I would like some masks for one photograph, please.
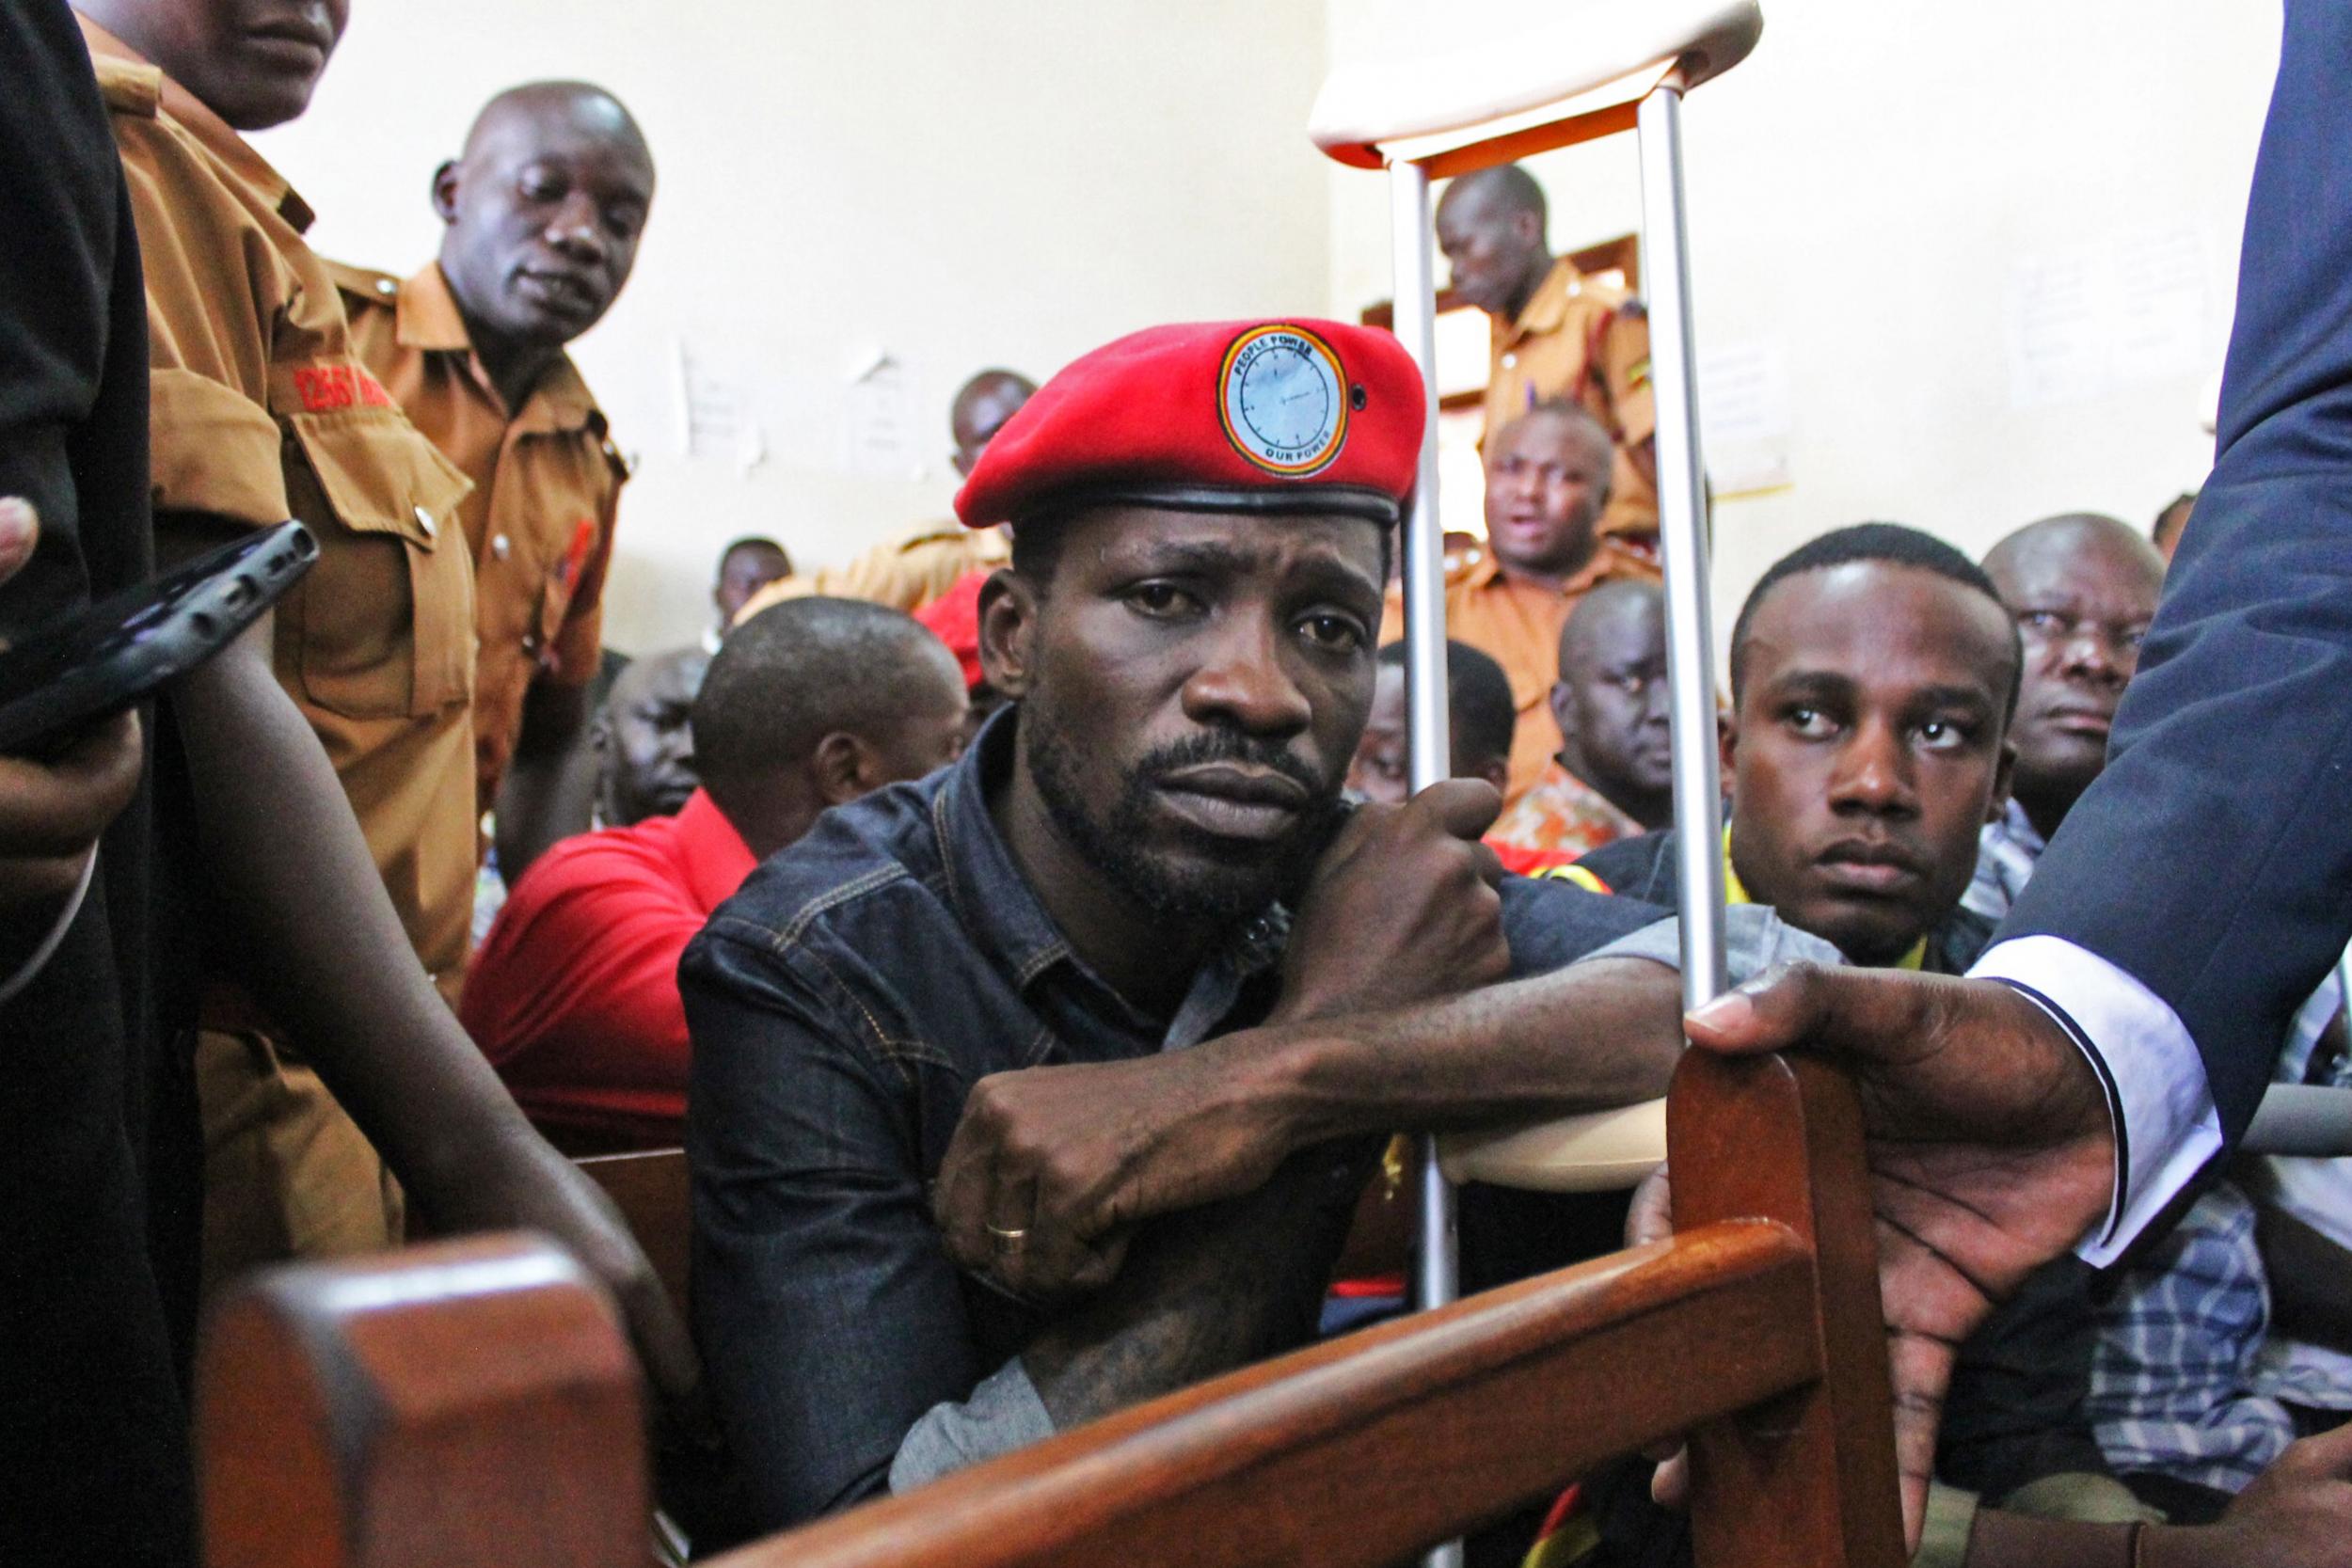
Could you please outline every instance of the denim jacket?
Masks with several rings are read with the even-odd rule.
[[[1024,1438],[1049,1431],[1015,1358],[1045,1319],[961,1273],[943,1251],[928,1196],[973,1082],[989,1073],[1049,1064],[1120,1060],[1188,1045],[1261,1022],[1276,1001],[1284,918],[1279,909],[1249,922],[1199,973],[1173,1021],[1141,1013],[1086,967],[1023,877],[992,820],[987,795],[1009,778],[1014,716],[999,716],[957,765],[829,812],[809,834],[758,869],[688,949],[679,974],[694,1047],[686,1139],[694,1180],[693,1313],[708,1377],[761,1528],[784,1526],[884,1491],[902,1443],[934,1410],[972,1399],[986,1379],[1025,1410]],[[1504,919],[1516,973],[1550,971],[1659,920],[1661,912],[1632,899],[1598,897],[1565,882],[1505,879]]]

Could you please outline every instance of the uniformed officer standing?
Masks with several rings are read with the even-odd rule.
[[[1658,509],[1648,330],[1643,306],[1623,292],[1583,276],[1567,257],[1553,258],[1548,245],[1546,198],[1534,179],[1515,164],[1459,177],[1449,185],[1435,214],[1437,242],[1448,260],[1453,288],[1492,318],[1491,362],[1485,404],[1486,438],[1540,403],[1565,399],[1583,404],[1609,433],[1616,451],[1613,478],[1599,531],[1655,561]]]
[[[913,613],[944,595],[968,574],[1008,564],[1011,554],[1003,529],[968,530],[950,517],[869,550],[842,566],[789,575],[763,586],[734,617],[738,624],[777,601],[814,594],[864,599]],[[1026,402],[1037,388],[1027,378],[1009,370],[990,369],[969,377],[952,400],[950,424],[955,446],[949,461],[959,473],[968,476],[992,437]]]
[[[198,822],[174,851],[202,855],[204,908],[167,911],[208,943],[197,1069],[203,1103],[206,1267],[216,1278],[268,1257],[381,1247],[399,1234],[373,1137],[440,1229],[541,1227],[563,1238],[620,1293],[661,1387],[679,1393],[692,1381],[692,1354],[642,1254],[593,1183],[532,1132],[430,982],[454,980],[467,951],[474,865],[472,569],[452,526],[468,481],[415,430],[354,353],[334,282],[301,236],[311,213],[240,135],[301,113],[348,17],[345,0],[317,0],[256,22],[238,0],[80,0],[84,28],[125,173],[146,271],[154,537],[167,560],[294,515],[310,526],[321,547],[311,570],[245,638],[177,687],[157,766],[187,777]],[[151,1221],[162,1235],[193,1230],[196,1215],[156,1207]]]
[[[598,672],[602,592],[612,548],[617,498],[628,472],[608,435],[606,421],[564,346],[600,320],[628,278],[654,193],[655,168],[645,140],[628,110],[607,91],[583,83],[546,82],[514,87],[494,97],[476,119],[459,158],[441,164],[432,179],[432,205],[445,226],[438,260],[407,278],[336,266],[356,350],[415,424],[475,485],[458,510],[473,567],[478,658],[473,714],[477,808],[498,812],[501,842],[534,846],[559,766],[587,719],[586,689]]]

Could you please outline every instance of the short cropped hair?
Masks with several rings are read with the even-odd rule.
[[[1479,758],[1506,758],[1511,754],[1518,713],[1508,679],[1501,665],[1482,650],[1450,639],[1446,644],[1449,716],[1456,747]],[[1406,662],[1406,644],[1400,641],[1382,645],[1375,657],[1381,666],[1402,669]]]
[[[1799,546],[1769,568],[1749,594],[1734,623],[1730,658],[1733,703],[1739,702],[1752,625],[1758,609],[1775,588],[1791,577],[1853,563],[1877,562],[1908,567],[1940,576],[1986,595],[2008,617],[2008,611],[1992,578],[1956,547],[1921,531],[1890,522],[1867,522],[1833,531]],[[2015,649],[2008,702],[2013,710],[2022,671],[2022,648]],[[2013,648],[2016,635],[2012,625],[2010,633]]]
[[[732,785],[753,785],[805,760],[826,735],[842,731],[871,736],[902,712],[908,689],[948,659],[937,637],[911,617],[894,609],[864,601],[813,595],[776,603],[736,626],[713,657],[690,715],[697,773],[723,807]]]

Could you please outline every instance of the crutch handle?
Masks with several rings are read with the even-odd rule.
[[[1684,90],[1732,68],[1751,52],[1763,27],[1758,0],[1600,0],[1568,8],[1569,14],[1516,40],[1506,55],[1486,45],[1430,55],[1344,66],[1328,76],[1311,113],[1310,135],[1321,150],[1342,163],[1374,169],[1384,165],[1383,148],[1401,141],[1470,132],[1497,121],[1518,120],[1507,129],[1520,132],[1549,121],[1527,118],[1556,104],[1564,120],[1598,107],[1581,101],[1626,83],[1630,89],[1612,96],[1618,104],[1639,97],[1677,65]]]
[[[1438,1139],[1440,1164],[1448,1178],[1456,1182],[1476,1180],[1501,1186],[1554,1192],[1597,1192],[1631,1188],[1665,1160],[1667,1148],[1665,1099],[1498,1132],[1456,1132]]]

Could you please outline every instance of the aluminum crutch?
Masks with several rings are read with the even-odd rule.
[[[1440,525],[1438,518],[1433,265],[1429,196],[1430,182],[1632,129],[1639,132],[1650,300],[1661,542],[1665,568],[1685,1006],[1697,1006],[1726,987],[1714,667],[1682,187],[1679,104],[1688,90],[1735,66],[1752,50],[1763,24],[1756,0],[1612,0],[1583,6],[1519,43],[1506,62],[1488,48],[1341,69],[1326,81],[1310,119],[1312,140],[1335,161],[1391,172],[1396,333],[1421,366],[1430,406],[1414,502],[1406,525],[1404,580],[1411,783],[1417,791],[1449,773]],[[1453,1195],[1435,1140],[1424,1140],[1418,1171],[1425,1218],[1420,1242],[1417,1307],[1439,1306],[1456,1294]],[[1663,1156],[1662,1112],[1636,1106],[1658,1120],[1657,1149]],[[1433,1553],[1433,1562],[1458,1561],[1458,1546]],[[1575,1118],[1571,1132],[1608,1118]],[[1620,1139],[1627,1113],[1613,1113]]]

